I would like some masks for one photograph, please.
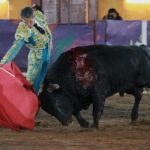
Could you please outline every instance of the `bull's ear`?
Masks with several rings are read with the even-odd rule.
[[[47,90],[50,94],[51,93],[56,90],[60,88],[61,87],[57,84],[49,84]]]

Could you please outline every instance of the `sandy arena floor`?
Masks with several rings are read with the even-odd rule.
[[[36,127],[31,131],[25,130],[17,131],[13,131],[9,129],[4,128],[0,128],[0,150],[150,150],[150,94],[144,94],[140,107],[139,114],[139,119],[137,123],[131,124],[130,119],[130,114],[133,103],[133,97],[126,95],[123,98],[116,95],[107,99],[105,107],[105,110],[100,122],[100,126],[99,130],[93,129],[81,129],[75,118],[73,123],[68,127],[63,127],[55,118],[41,110],[38,115],[36,119],[37,121],[41,121],[41,125]],[[85,117],[92,123],[91,109],[93,108],[89,108],[89,110],[82,112]]]

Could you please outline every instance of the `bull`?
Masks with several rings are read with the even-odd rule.
[[[136,46],[117,46],[95,45],[85,46],[73,48],[65,53],[61,54],[57,60],[48,71],[43,87],[43,91],[40,93],[39,97],[41,104],[42,109],[54,116],[64,125],[69,125],[72,119],[72,115],[74,115],[79,123],[81,127],[89,127],[89,123],[81,115],[80,111],[88,108],[90,104],[93,104],[93,122],[91,126],[95,128],[99,128],[99,121],[102,115],[106,98],[113,95],[118,92],[121,93],[125,92],[130,94],[134,96],[135,100],[133,108],[131,114],[131,120],[134,121],[138,119],[138,110],[144,87],[150,87],[150,55],[148,49],[144,47]]]

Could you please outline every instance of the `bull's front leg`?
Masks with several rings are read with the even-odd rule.
[[[78,111],[74,112],[74,115],[79,123],[81,127],[86,128],[90,127],[89,126],[88,120],[87,122],[81,115],[80,111],[76,112]]]
[[[103,97],[99,97],[99,98],[94,100],[93,105],[93,124],[90,126],[93,128],[99,128],[99,121],[103,113],[104,105],[105,98]]]
[[[103,113],[104,106],[105,100],[105,90],[101,87],[95,86],[92,94],[93,96],[92,95],[93,101],[93,124],[90,126],[93,128],[99,128],[99,121]]]

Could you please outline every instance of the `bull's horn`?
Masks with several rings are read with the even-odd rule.
[[[47,91],[51,93],[55,90],[59,89],[61,87],[57,84],[49,84],[47,90]]]

